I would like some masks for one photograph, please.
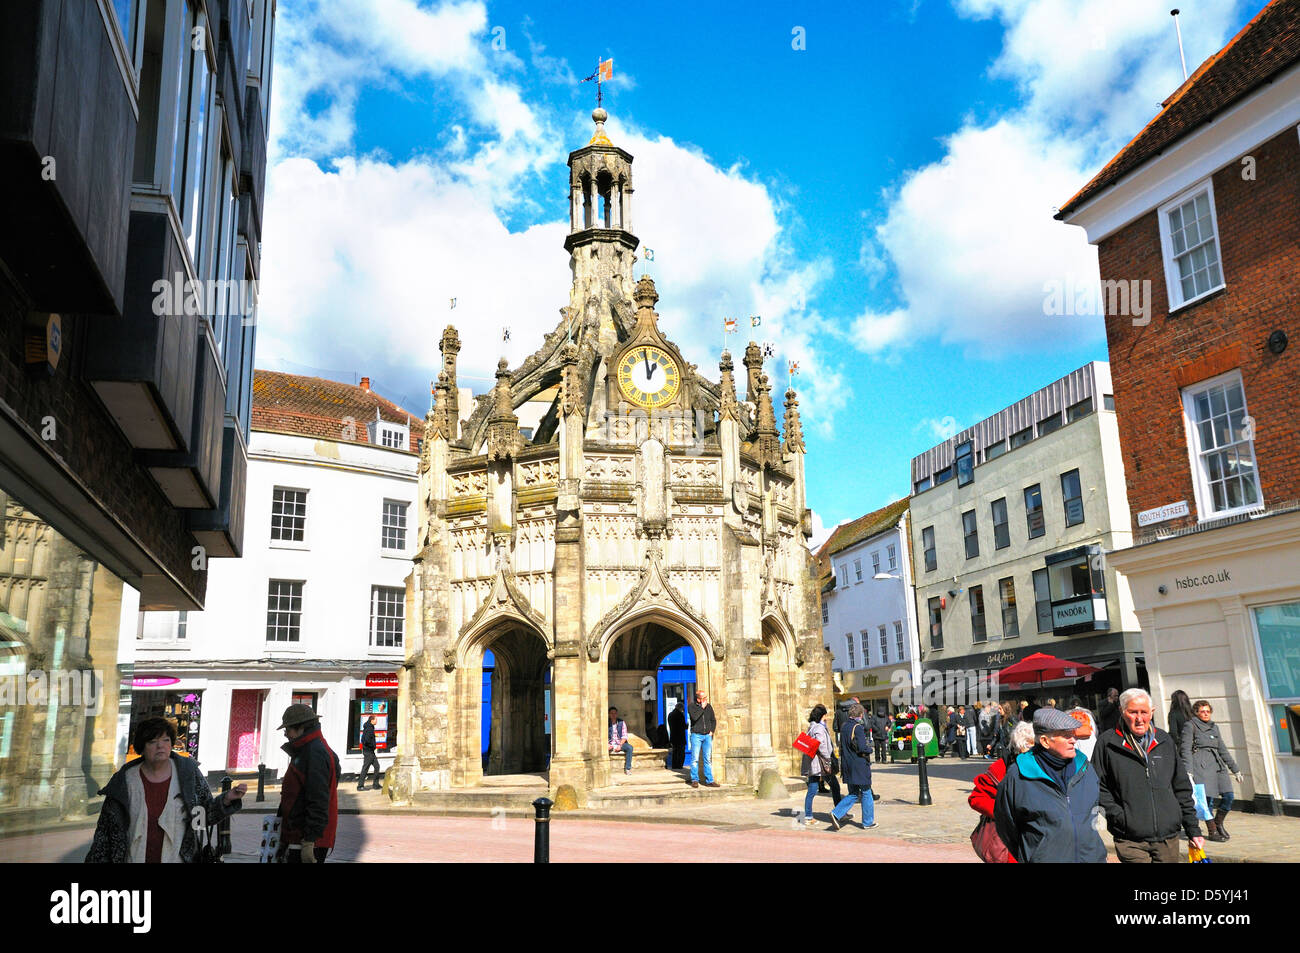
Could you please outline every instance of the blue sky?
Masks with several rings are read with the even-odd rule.
[[[578,84],[600,57],[614,57],[615,80],[605,86],[611,139],[635,155],[634,231],[654,252],[661,325],[715,380],[723,317],[762,314],[761,337],[777,346],[774,379],[795,359],[808,448],[809,503],[825,527],[862,514],[908,492],[910,457],[1090,360],[1107,358],[1100,316],[1045,317],[1044,284],[1097,281],[1096,255],[1079,230],[1052,221],[1052,213],[1151,118],[1182,78],[1168,3],[1137,0],[883,0],[870,4],[660,4],[582,8],[560,3],[418,2],[414,0],[280,0],[277,33],[257,365],[351,381],[368,374],[379,392],[423,413],[439,362],[436,339],[452,317],[460,327],[462,382],[485,390],[501,352],[518,364],[556,323],[568,289],[565,157],[591,135],[592,84]],[[1259,10],[1263,0],[1205,0],[1183,4],[1182,28],[1189,70],[1217,50]]]

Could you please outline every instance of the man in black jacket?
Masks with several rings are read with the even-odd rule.
[[[886,758],[886,751],[889,739],[889,721],[883,708],[874,717],[872,721],[872,734],[875,751],[875,759],[877,763],[884,763]]]
[[[1119,724],[1119,703],[1120,691],[1112,686],[1108,691],[1106,700],[1099,708],[1097,712],[1097,718],[1100,732],[1104,734],[1112,732]]]
[[[1100,735],[1092,756],[1100,784],[1100,804],[1105,813],[1121,863],[1178,863],[1180,829],[1197,848],[1204,842],[1196,815],[1187,768],[1182,762],[1178,743],[1151,723],[1152,705],[1149,693],[1137,688],[1126,691],[1119,698],[1119,726]]]
[[[705,787],[721,787],[714,779],[711,763],[711,758],[713,734],[716,728],[716,716],[705,692],[697,689],[695,702],[688,707],[691,731],[692,755],[690,782],[692,788],[699,788],[699,770],[702,762]]]
[[[687,726],[683,704],[678,704],[668,716],[668,722],[671,750],[671,767],[678,770],[684,765],[686,744]]]
[[[375,715],[370,715],[362,728],[361,741],[361,746],[363,754],[363,768],[359,777],[357,791],[363,790],[365,785],[365,778],[372,765],[374,769],[373,789],[379,789],[380,766],[376,756]]]

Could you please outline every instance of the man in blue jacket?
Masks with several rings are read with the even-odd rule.
[[[862,824],[865,830],[875,827],[870,758],[872,749],[863,722],[865,712],[861,704],[853,704],[848,711],[848,716],[840,731],[841,759],[841,772],[850,792],[832,809],[831,822],[836,830],[856,802],[862,803]]]
[[[993,815],[998,834],[1018,863],[1066,862],[1105,863],[1107,848],[1093,825],[1100,790],[1097,775],[1082,752],[1075,752],[1075,731],[1079,724],[1065,713],[1051,707],[1038,709],[1034,716],[1035,748],[1016,757],[999,787]]]

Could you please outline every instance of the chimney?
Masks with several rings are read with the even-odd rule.
[[[371,388],[370,387],[370,378],[367,376],[361,378],[360,384],[360,388],[364,391],[369,392]]]

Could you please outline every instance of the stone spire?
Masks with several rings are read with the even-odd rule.
[[[747,380],[746,401],[753,403],[756,399],[758,388],[759,377],[762,372],[763,360],[761,350],[756,342],[751,341],[746,348],[743,359],[743,363],[747,371]]]
[[[791,387],[786,391],[784,405],[785,409],[784,426],[785,447],[788,452],[797,453],[805,453],[798,403],[795,390]]]
[[[739,416],[733,372],[733,363],[729,351],[723,350],[719,366],[721,374],[719,389],[719,419],[739,420]]]
[[[757,423],[755,438],[757,453],[760,459],[774,466],[779,466],[782,462],[780,439],[778,435],[768,379],[765,373],[759,372],[756,392],[757,412]]]
[[[486,458],[490,462],[505,460],[514,457],[523,446],[523,438],[518,428],[518,418],[513,412],[510,381],[511,375],[505,357],[499,360],[496,372],[496,383],[492,392],[493,410],[488,422],[488,431],[485,447]]]
[[[449,382],[448,374],[443,370],[438,376],[434,389],[434,407],[430,416],[430,422],[426,432],[426,442],[437,435],[450,442],[453,439],[451,435],[450,401]]]
[[[447,439],[453,441],[459,438],[460,422],[456,365],[461,345],[456,328],[451,324],[445,328],[439,345],[443,356],[443,371],[446,377],[448,403],[447,410],[449,427]]]

